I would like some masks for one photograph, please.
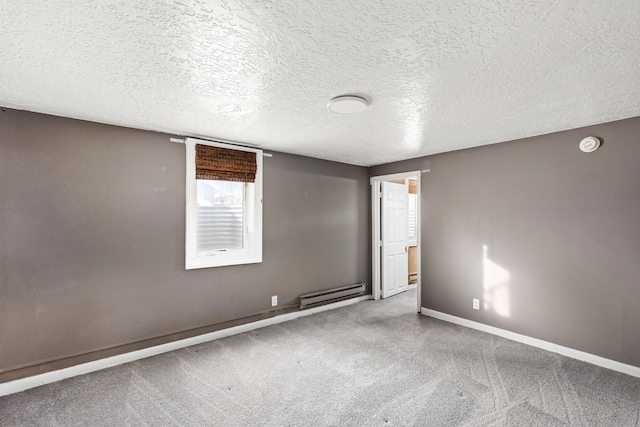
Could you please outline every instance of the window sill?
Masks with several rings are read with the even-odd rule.
[[[258,263],[262,263],[262,254],[248,254],[236,255],[222,254],[220,255],[215,255],[190,259],[186,259],[185,266],[186,270],[196,269],[237,265]]]

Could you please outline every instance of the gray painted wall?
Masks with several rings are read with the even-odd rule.
[[[515,141],[426,157],[372,168],[371,176],[414,170],[430,169],[422,178],[422,306],[640,367],[640,202],[640,117],[627,120]],[[597,151],[588,155],[578,150],[579,141],[590,134],[602,138],[604,145]],[[472,298],[481,298],[481,311],[472,310]],[[488,247],[485,260],[483,245]]]
[[[264,161],[264,231],[263,264],[184,271],[185,146],[169,142],[168,135],[12,110],[0,113],[0,367],[0,382],[210,330],[220,325],[270,310],[270,295],[278,295],[281,305],[295,304],[301,294],[362,282],[370,283],[370,210],[368,169],[298,156],[277,153]]]

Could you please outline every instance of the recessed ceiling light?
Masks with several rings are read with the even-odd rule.
[[[359,113],[365,110],[369,103],[363,98],[358,96],[346,95],[348,96],[340,96],[332,99],[328,102],[327,107],[330,111],[340,114],[346,114]]]

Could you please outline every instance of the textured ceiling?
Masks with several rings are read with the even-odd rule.
[[[0,0],[0,105],[9,107],[169,133],[232,140],[275,150],[366,166],[572,128],[640,115],[640,0],[515,0],[511,1],[453,0],[415,1],[389,0],[200,0],[96,0]],[[327,100],[341,94],[362,94],[372,102],[367,111],[356,115],[337,115],[326,110]]]

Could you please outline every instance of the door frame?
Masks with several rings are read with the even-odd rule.
[[[421,170],[393,174],[370,177],[371,193],[372,222],[372,299],[379,300],[381,296],[381,207],[381,182],[386,181],[402,179],[413,179],[417,180],[416,207],[417,258],[418,256],[417,269],[417,312],[421,312],[421,207]]]

